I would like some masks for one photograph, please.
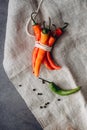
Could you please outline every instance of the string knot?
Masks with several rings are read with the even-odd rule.
[[[35,41],[35,47],[42,49],[49,52],[51,51],[52,47],[51,47],[47,45],[45,45],[39,42],[40,41]]]

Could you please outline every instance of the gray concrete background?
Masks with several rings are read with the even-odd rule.
[[[0,130],[42,130],[42,129],[32,114],[27,107],[25,103],[14,87],[9,80],[7,76],[4,71],[2,61],[3,63],[4,48],[5,34],[6,26],[7,16],[8,0],[0,0]]]

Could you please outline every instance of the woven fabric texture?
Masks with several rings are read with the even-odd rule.
[[[50,17],[52,21],[57,27],[61,26],[68,21],[69,25],[65,32],[57,41],[52,52],[53,57],[58,64],[62,66],[61,70],[48,71],[42,64],[40,72],[40,77],[54,82],[61,87],[65,89],[71,89],[81,85],[81,91],[78,92],[69,96],[62,96],[56,95],[50,91],[47,84],[42,84],[40,80],[33,75],[32,70],[32,51],[34,47],[35,41],[34,37],[28,36],[25,29],[27,21],[30,17],[31,13],[37,9],[39,4],[40,0],[9,0],[8,15],[7,25],[6,32],[6,36],[4,54],[4,58],[3,65],[6,72],[9,78],[26,103],[28,107],[34,115],[44,130],[87,130],[87,104],[86,106],[87,98],[87,1],[85,0],[43,0],[37,15],[38,22],[43,22],[44,19],[48,25],[49,17]],[[40,106],[44,106],[46,102],[51,102],[46,108],[40,109]],[[29,32],[33,35],[32,25],[30,21],[29,28]],[[38,92],[43,93],[43,95],[37,95]],[[21,83],[22,87],[18,87]],[[33,91],[34,87],[36,90],[35,92]],[[58,99],[62,99],[59,102]]]

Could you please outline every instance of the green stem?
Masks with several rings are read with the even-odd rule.
[[[56,27],[57,28],[55,24],[52,24],[52,25],[56,31]]]
[[[53,34],[52,33],[53,37],[57,38],[56,33],[56,32],[55,30]],[[55,24],[53,24],[51,25],[55,28],[53,29],[56,30],[56,28],[57,28]]]
[[[42,31],[45,35],[47,32],[45,25],[45,21],[43,21],[43,30]]]
[[[70,23],[64,23],[64,25],[61,29],[64,31],[67,27],[69,24]]]
[[[51,23],[51,18],[49,16],[49,29],[50,31]]]
[[[45,21],[43,21],[43,29],[47,28],[45,26]]]
[[[52,83],[49,81],[39,77],[39,80],[40,78],[43,82],[44,81],[48,83]]]
[[[42,33],[44,34],[48,34],[49,30],[50,29],[46,28],[45,23],[45,21],[43,21],[43,26]]]

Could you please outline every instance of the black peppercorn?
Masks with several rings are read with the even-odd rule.
[[[57,99],[59,101],[62,99]]]
[[[43,95],[43,93],[38,93],[38,95]]]
[[[33,90],[34,91],[36,91],[35,87]]]
[[[46,105],[51,104],[49,103],[51,102],[47,102],[47,103],[44,104]]]
[[[45,104],[44,108],[48,107],[46,106]]]
[[[20,85],[19,83],[19,87],[22,87],[21,83]]]
[[[41,110],[43,107],[44,106],[40,106]]]

